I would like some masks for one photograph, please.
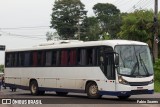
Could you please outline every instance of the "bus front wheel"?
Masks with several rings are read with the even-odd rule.
[[[101,95],[99,95],[98,88],[97,84],[94,82],[89,82],[86,87],[86,90],[88,98],[101,98]]]
[[[33,80],[35,81],[31,81],[30,86],[30,90],[32,95],[38,95],[38,85],[37,81]]]

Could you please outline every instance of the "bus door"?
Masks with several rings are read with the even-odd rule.
[[[107,79],[108,79],[107,84],[108,84],[108,88],[111,88],[108,90],[110,90],[114,91],[115,89],[115,82],[116,84],[115,77],[115,72],[114,57],[114,53],[112,52],[108,53],[105,53],[104,56],[104,73]]]

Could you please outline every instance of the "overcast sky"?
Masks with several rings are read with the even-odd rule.
[[[49,29],[51,18],[50,14],[51,16],[53,5],[55,0],[0,0],[0,35],[1,33],[0,40],[0,45],[6,45],[6,49],[17,48],[30,47],[39,44],[43,42],[46,42],[45,35],[47,31],[51,31],[54,32],[54,30],[53,29]],[[141,8],[154,9],[154,0],[81,0],[82,2],[85,6],[85,10],[89,11],[88,12],[88,16],[93,16],[94,14],[92,8],[96,3],[112,3],[117,6],[117,8],[121,10],[121,12],[131,12],[137,9]],[[0,52],[0,64],[4,62],[3,56],[4,58],[3,52]],[[17,29],[12,29],[15,28]]]

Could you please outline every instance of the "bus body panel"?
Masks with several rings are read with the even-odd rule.
[[[29,86],[29,80],[32,79],[36,79],[38,83],[39,87],[57,88],[72,89],[85,90],[85,86],[87,81],[90,80],[90,81],[94,81],[97,83],[99,90],[108,91],[115,91],[115,80],[107,80],[103,73],[99,67],[54,67],[56,68],[50,67],[36,68],[32,68],[28,67],[30,68],[17,68],[11,69],[13,68],[7,68],[5,69],[6,73],[5,78],[6,83],[15,84],[23,86]],[[44,72],[45,70],[45,74]],[[21,72],[22,71],[24,72]],[[16,75],[17,74],[19,75]],[[14,82],[11,82],[12,81]]]

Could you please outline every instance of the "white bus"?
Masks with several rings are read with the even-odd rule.
[[[46,44],[42,44],[38,46],[31,48],[26,49],[6,50],[5,57],[5,86],[12,88],[18,88],[23,89],[30,90],[33,95],[43,94],[47,91],[55,91],[59,95],[65,95],[69,92],[86,93],[89,98],[99,98],[103,95],[110,95],[117,96],[124,99],[130,97],[131,95],[146,94],[154,94],[154,80],[153,82],[154,75],[152,62],[149,48],[147,44],[145,43],[135,41],[119,40],[92,41],[88,42],[76,41],[71,41],[62,41]]]

